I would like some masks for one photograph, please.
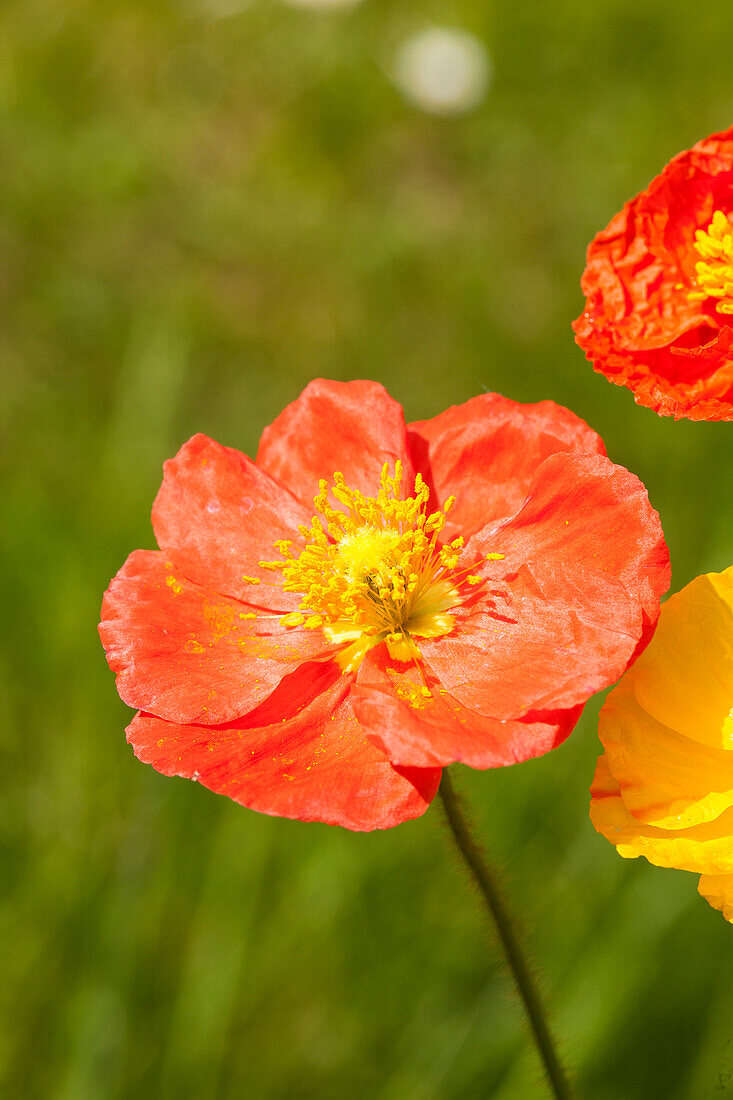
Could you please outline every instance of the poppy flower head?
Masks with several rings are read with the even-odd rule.
[[[591,818],[594,825],[626,857],[644,856],[652,863],[700,874],[699,892],[733,922],[733,566],[722,573],[699,576],[664,604],[656,632],[647,650],[610,693],[600,715],[599,734],[604,747],[591,790]]]
[[[636,401],[662,414],[698,420],[733,420],[733,330],[730,319],[733,309],[733,129],[707,138],[673,159],[645,190],[631,200],[591,242],[581,283],[586,299],[584,311],[573,325],[578,343],[598,371],[617,384],[631,388]]]
[[[568,737],[588,696],[617,679],[651,636],[670,565],[659,521],[638,478],[609,461],[599,437],[573,414],[549,402],[525,406],[488,393],[430,419],[406,425],[401,408],[377,383],[316,380],[264,431],[256,460],[197,435],[166,466],[152,512],[158,551],[135,551],[113,580],[104,600],[100,633],[123,700],[139,711],[127,732],[137,755],[164,773],[187,776],[258,811],[362,829],[387,827],[423,813],[435,794],[443,766],[457,760],[484,769],[541,755]]]

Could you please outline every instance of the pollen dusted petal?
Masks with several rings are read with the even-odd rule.
[[[362,663],[353,692],[354,709],[370,740],[385,751],[393,762],[417,767],[444,766],[454,762],[461,762],[475,768],[487,768],[508,765],[543,754],[562,742],[573,729],[580,715],[581,706],[569,711],[532,715],[523,721],[501,720],[487,717],[469,709],[448,693],[431,670],[424,667],[424,680],[415,665],[391,661],[378,651],[372,651]]]
[[[164,553],[140,550],[131,555],[111,583],[103,602],[100,633],[111,669],[117,673],[118,692],[129,706],[144,709],[168,720],[214,724],[233,719],[257,707],[284,678],[304,662],[328,653],[332,648],[320,632],[284,628],[277,618],[253,617],[252,608],[191,582],[178,572]]]
[[[164,464],[164,479],[153,506],[153,526],[158,544],[179,570],[196,582],[232,597],[263,607],[281,610],[296,610],[298,602],[292,595],[265,583],[274,579],[259,568],[258,561],[272,557],[273,543],[279,539],[297,537],[297,525],[309,522],[311,514],[287,491],[240,452],[223,446],[203,435],[196,435],[183,446],[175,457]]]
[[[168,723],[147,714],[138,714],[128,729],[128,738],[138,757],[166,775],[178,775],[193,779],[249,808],[265,813],[308,821],[319,821],[361,831],[390,827],[423,814],[437,791],[441,772],[436,769],[394,768],[385,755],[365,738],[351,707],[348,682],[332,664],[303,665],[286,689],[279,689],[263,707],[238,721],[216,728]]]
[[[496,394],[478,395],[460,406],[452,406],[432,419],[409,424],[409,437],[415,465],[435,492],[434,508],[454,494],[457,501],[446,526],[446,538],[458,533],[467,537],[490,523],[505,519],[518,511],[524,501],[538,467],[549,455],[559,452],[605,455],[604,445],[599,436],[574,414],[550,401],[523,405]]]
[[[415,475],[411,460],[402,408],[379,383],[368,381],[339,382],[331,380],[317,379],[308,384],[300,396],[286,408],[262,434],[257,456],[257,465],[283,483],[310,509],[321,479],[331,482],[336,471],[344,471],[350,487],[372,496],[379,485],[380,472],[386,462],[393,469],[398,460],[402,463],[407,494],[411,491]]]

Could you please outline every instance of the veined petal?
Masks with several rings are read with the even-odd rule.
[[[623,800],[618,784],[610,771],[604,754],[599,759],[591,791],[590,817],[594,827],[616,847],[620,855],[629,858],[642,856],[655,865],[714,875],[733,873],[733,809],[728,809],[715,820],[683,829],[674,830],[662,829],[641,822],[630,814]]]
[[[179,572],[163,552],[139,550],[130,555],[104,595],[100,633],[110,666],[117,674],[117,689],[126,703],[172,721],[216,724],[234,719],[258,706],[288,674],[305,662],[333,651],[321,632],[282,626],[277,617],[252,617],[257,612],[251,607],[196,584]]]
[[[411,495],[415,475],[407,442],[407,433],[402,408],[379,383],[368,381],[344,382],[316,379],[308,384],[300,396],[283,410],[262,435],[257,455],[258,466],[284,484],[310,509],[322,478],[330,484],[336,471],[346,473],[349,485],[368,496],[374,495],[379,487],[381,470],[386,462],[393,468],[398,460],[403,465],[405,496]]]
[[[472,538],[469,551],[486,558],[497,553],[503,557],[475,566],[476,574],[485,578],[486,593],[450,636],[425,643],[425,655],[446,689],[466,706],[497,718],[523,719],[527,711],[567,709],[581,704],[593,693],[615,682],[648,639],[659,612],[659,599],[669,582],[669,557],[659,520],[639,479],[600,455],[555,454],[546,459],[537,471],[526,500],[517,515],[498,527],[490,525]]]
[[[415,665],[394,661],[381,652],[373,651],[363,660],[352,695],[354,710],[368,737],[385,752],[394,763],[419,767],[442,766],[459,761],[478,769],[508,765],[543,754],[563,741],[576,725],[582,707],[563,712],[534,713],[522,721],[502,720],[482,715],[465,707],[442,686],[434,672],[424,665],[422,676]]]
[[[551,570],[560,564],[571,570],[577,567],[619,580],[627,590],[627,599],[641,607],[649,624],[654,625],[659,614],[659,601],[670,582],[669,555],[658,514],[650,504],[646,489],[635,475],[601,456],[558,454],[548,458],[537,471],[525,503],[519,513],[496,530],[490,527],[476,537],[475,548],[504,552],[503,569],[509,571],[529,562],[536,575],[540,576],[545,565]]]
[[[733,568],[723,573],[701,575],[667,601],[651,644],[634,667],[632,685],[639,705],[662,724],[703,745],[730,750],[733,746]],[[733,768],[733,757],[727,765],[721,757],[720,769]]]
[[[169,723],[146,714],[138,714],[126,732],[137,756],[164,774],[196,779],[207,787],[259,812],[308,821],[319,821],[361,831],[390,827],[424,813],[436,792],[440,777],[439,769],[396,769],[381,751],[365,739],[352,710],[347,682],[333,663],[303,666],[288,685],[277,690],[260,709],[237,721],[216,728]]]
[[[442,638],[425,640],[420,647],[444,688],[466,707],[494,718],[524,720],[530,712],[564,710],[582,705],[590,695],[617,680],[630,661],[642,635],[642,616],[637,594],[630,593],[624,584],[615,577],[582,568],[545,564],[539,569],[534,563],[493,582],[486,597],[464,615],[456,615],[457,630]]]
[[[572,412],[549,401],[523,405],[493,393],[479,395],[458,406],[452,406],[432,419],[410,423],[409,429],[410,444],[415,464],[435,493],[434,507],[440,507],[448,497],[455,496],[456,503],[446,526],[446,537],[457,534],[467,537],[487,525],[514,515],[522,505],[538,468],[547,457],[558,452],[606,455],[601,438]]]
[[[203,435],[196,435],[183,446],[175,457],[164,464],[164,479],[153,506],[153,526],[158,544],[173,562],[176,568],[193,581],[235,598],[266,608],[293,610],[298,606],[298,597],[266,583],[273,578],[258,567],[258,561],[272,559],[276,539],[298,539],[298,525],[310,523],[312,511],[304,508],[290,493],[242,453],[223,446]],[[256,586],[250,583],[249,576],[261,580]]]
[[[599,735],[604,746],[609,767],[620,787],[625,804],[630,813],[641,821],[663,828],[680,829],[715,818],[733,804],[733,754],[694,741],[659,722],[641,706],[634,692],[637,665],[609,695],[600,714]]]

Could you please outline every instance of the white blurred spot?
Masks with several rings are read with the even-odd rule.
[[[345,8],[354,6],[361,0],[285,0],[290,6],[297,7],[319,9],[328,9]]]
[[[419,32],[407,40],[399,50],[393,68],[393,78],[406,97],[423,109],[432,113],[448,115],[466,111],[480,103],[486,92],[492,76],[492,65],[487,50],[479,39],[465,31],[440,28],[434,28]]]

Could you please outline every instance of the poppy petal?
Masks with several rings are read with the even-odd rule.
[[[394,763],[419,767],[444,766],[457,761],[479,769],[508,765],[543,754],[561,743],[573,729],[580,715],[582,706],[569,711],[531,715],[522,721],[500,720],[482,715],[465,707],[442,687],[434,673],[425,665],[421,676],[416,666],[393,661],[377,651],[371,651],[363,661],[352,694],[355,712],[369,738],[386,753]]]
[[[733,873],[724,875],[701,875],[698,886],[698,891],[709,903],[712,907],[722,912],[726,920],[733,923]]]
[[[421,650],[445,689],[469,709],[500,719],[526,719],[530,712],[564,710],[583,704],[587,698],[619,677],[629,663],[638,644],[642,621],[640,608],[618,580],[591,571],[559,565],[553,569],[548,566],[536,573],[524,566],[495,589],[495,600],[480,602],[449,636],[421,641]]]
[[[630,814],[623,800],[618,784],[609,770],[607,759],[604,755],[599,758],[591,791],[590,815],[594,827],[616,847],[620,855],[630,859],[641,855],[655,865],[714,875],[733,873],[733,809],[729,809],[714,820],[684,829],[669,830],[642,823]]]
[[[634,666],[633,691],[641,707],[662,724],[696,742],[718,749],[733,750],[733,717],[730,712],[733,701],[733,569],[721,574],[708,574],[697,577],[666,602],[651,645]]]
[[[249,603],[281,610],[294,610],[300,598],[268,583],[273,577],[259,568],[258,561],[279,558],[273,544],[277,539],[298,538],[298,525],[310,523],[311,516],[293,496],[243,454],[199,434],[188,441],[174,458],[165,462],[163,482],[154,502],[152,514],[154,532],[159,546],[171,559],[177,568],[193,581]],[[250,575],[261,580],[255,587],[247,579]]]
[[[658,722],[640,703],[635,694],[633,686],[622,681],[607,699],[600,716],[599,735],[606,751],[607,762],[619,786],[629,812],[641,821],[663,828],[685,828],[716,817],[733,804],[733,753],[695,741]]]
[[[449,636],[425,641],[422,649],[444,687],[470,709],[499,718],[524,718],[527,711],[567,709],[583,703],[589,695],[616,681],[648,637],[659,613],[659,597],[669,584],[669,558],[659,519],[638,479],[603,457],[554,454],[538,470],[521,512],[499,527],[489,527],[475,536],[470,545],[472,552],[504,554],[502,560],[488,560],[475,571],[484,577],[489,590]]]
[[[189,581],[162,552],[138,550],[131,555],[111,583],[103,602],[100,633],[110,666],[117,674],[118,692],[128,705],[148,711],[171,721],[216,724],[234,719],[258,706],[285,677],[303,663],[332,650],[321,632],[281,626],[277,618],[263,617],[251,618],[254,609]]]
[[[446,527],[446,537],[458,534],[467,537],[484,526],[515,514],[523,503],[538,467],[551,454],[562,452],[605,455],[605,448],[599,436],[574,414],[550,401],[524,405],[493,393],[478,395],[460,406],[452,406],[432,419],[409,424],[409,438],[415,464],[435,494],[434,507],[440,507],[449,496],[455,496],[456,501]]]
[[[405,496],[411,495],[415,477],[407,441],[407,432],[402,408],[379,383],[368,381],[339,382],[331,380],[317,379],[308,384],[300,396],[286,408],[262,434],[257,456],[257,465],[284,484],[310,509],[322,478],[330,482],[335,471],[343,472],[350,487],[370,496],[376,494],[379,487],[381,470],[386,462],[393,470],[397,460],[403,464]]]
[[[651,505],[645,487],[635,475],[601,456],[554,455],[547,459],[538,470],[522,510],[496,532],[488,529],[476,544],[489,552],[504,552],[504,570],[518,569],[528,562],[537,575],[545,564],[551,569],[560,564],[572,569],[578,567],[617,579],[627,588],[630,601],[641,605],[648,619],[655,624],[659,614],[659,599],[670,583],[669,555],[658,514]]]
[[[384,754],[364,737],[350,703],[348,683],[334,664],[303,666],[287,686],[281,688],[258,710],[239,720],[216,728],[168,723],[145,713],[137,715],[126,732],[137,756],[164,774],[184,776],[259,812],[308,821],[319,821],[361,831],[390,827],[423,814],[437,791],[441,773],[438,769],[394,768]]]

